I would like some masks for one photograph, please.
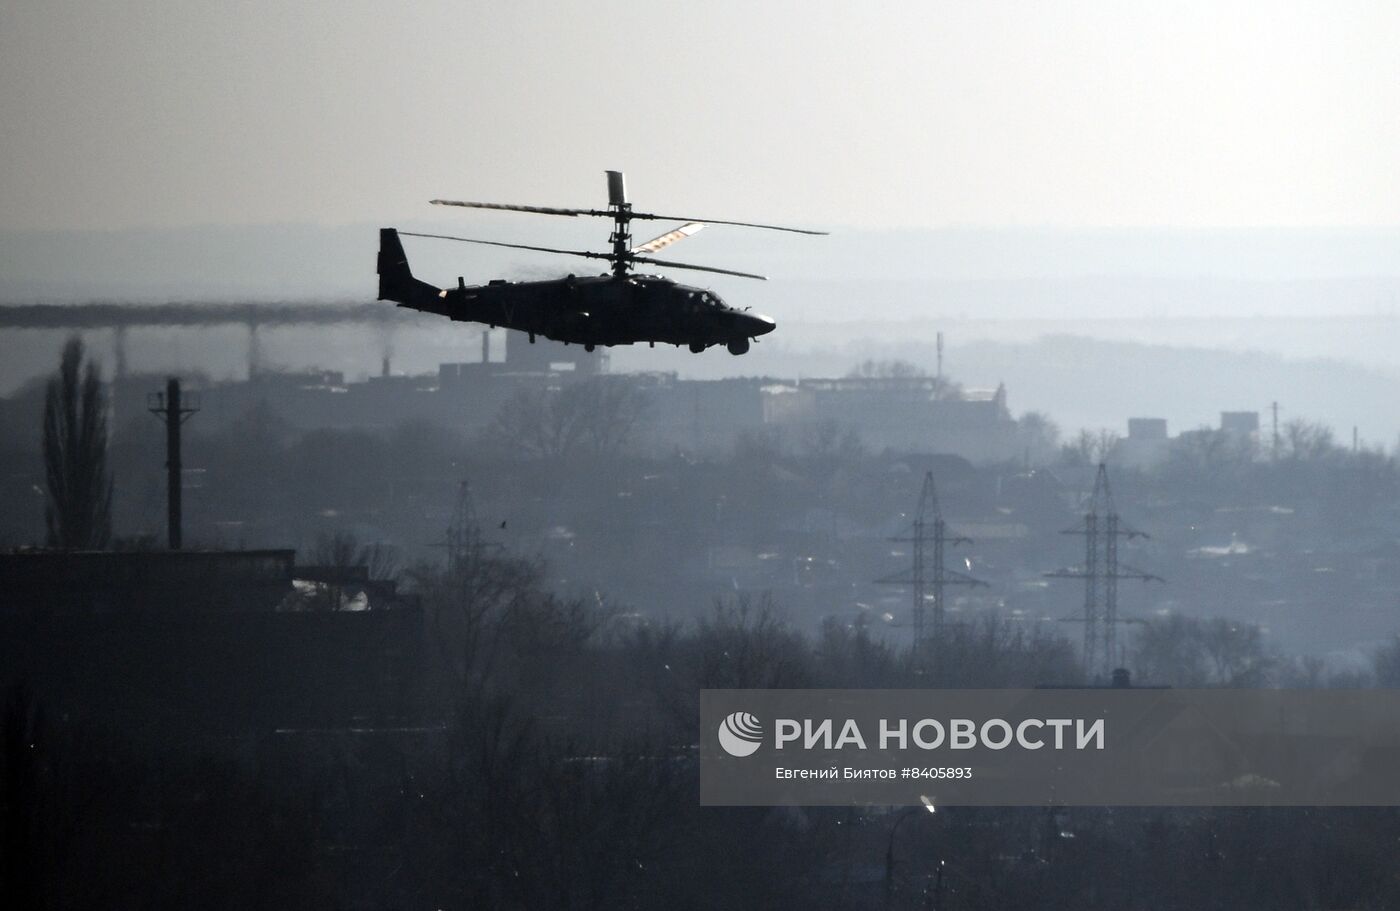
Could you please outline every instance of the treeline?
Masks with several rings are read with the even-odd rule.
[[[1325,501],[1341,511],[1393,501],[1400,496],[1400,463],[1381,446],[1343,444],[1326,424],[1295,418],[1280,425],[1276,441],[1271,430],[1248,434],[1213,428],[1185,431],[1165,442],[1160,453],[1143,468],[1120,462],[1128,441],[1114,432],[1082,430],[1075,438],[1061,445],[1051,467],[1075,471],[1106,461],[1117,473],[1137,475],[1144,486],[1191,502],[1205,504],[1273,503],[1303,499]]]
[[[994,616],[950,626],[941,646],[921,662],[856,625],[826,624],[815,637],[796,632],[770,598],[735,594],[692,623],[650,621],[600,597],[563,597],[552,591],[544,564],[505,552],[473,532],[456,541],[445,565],[411,565],[401,579],[422,598],[427,654],[424,724],[364,740],[326,732],[295,762],[233,743],[195,748],[175,737],[155,751],[118,732],[76,728],[20,684],[7,692],[0,771],[5,843],[0,873],[11,907],[223,907],[644,908],[780,907],[992,909],[997,908],[1384,908],[1400,898],[1386,847],[1400,837],[1400,815],[1391,810],[1153,810],[921,809],[896,831],[904,810],[699,808],[695,744],[698,691],[710,687],[1018,687],[1082,679],[1070,644],[1054,633]],[[1207,681],[1238,682],[1255,654],[1250,633],[1187,624],[1179,639],[1200,647]],[[1192,654],[1180,643],[1157,656]]]

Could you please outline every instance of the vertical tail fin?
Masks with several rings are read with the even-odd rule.
[[[378,299],[394,301],[418,309],[424,301],[436,302],[439,289],[415,278],[412,274],[397,229],[383,227],[380,231],[380,242],[377,271],[379,276]]]

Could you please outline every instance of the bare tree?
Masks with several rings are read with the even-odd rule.
[[[1284,424],[1282,428],[1282,454],[1284,458],[1295,461],[1306,461],[1323,459],[1338,452],[1331,429],[1322,424],[1301,419],[1295,419]]]
[[[343,569],[360,566],[366,567],[368,578],[377,581],[396,581],[402,569],[400,558],[392,547],[381,542],[362,544],[356,535],[349,532],[337,532],[333,534],[319,536],[311,553],[312,564]]]
[[[514,632],[518,641],[521,626],[528,626],[532,605],[547,597],[541,590],[544,568],[540,562],[508,556],[481,539],[475,528],[466,531],[460,550],[446,569],[420,564],[407,572],[413,588],[422,596],[426,615],[438,651],[433,669],[442,690],[454,702],[481,700],[500,679],[501,665],[509,660],[509,636]],[[568,627],[567,617],[555,617],[553,621]],[[557,638],[569,638],[569,633],[549,632]],[[573,638],[586,638],[586,632]]]
[[[1108,460],[1116,450],[1121,440],[1121,435],[1107,429],[1101,429],[1096,432],[1085,428],[1070,442],[1066,443],[1061,447],[1060,456],[1061,463],[1070,466],[1092,466]]]
[[[696,640],[697,652],[697,688],[794,688],[810,683],[812,675],[806,643],[781,617],[770,593],[763,593],[756,602],[744,591],[729,599],[717,599],[711,614],[699,621]]]
[[[956,622],[945,627],[943,639],[934,644],[932,667],[917,678],[920,686],[963,688],[1025,687],[1044,682],[1077,679],[1084,673],[1075,658],[1072,644],[1052,628],[1041,624],[1027,624],[991,612],[968,622]],[[906,656],[913,670],[915,655],[907,651]]]
[[[918,365],[901,359],[881,360],[868,359],[854,366],[848,373],[850,377],[873,378],[918,378],[927,376],[927,371]]]
[[[1255,472],[1258,450],[1257,443],[1251,437],[1205,427],[1183,432],[1169,443],[1165,459],[1156,469],[1164,484],[1185,494],[1203,500],[1226,498],[1233,500],[1242,496]]]
[[[548,458],[580,455],[610,456],[621,452],[647,407],[646,393],[629,383],[619,382],[609,377],[596,377],[570,384],[560,389],[520,389],[502,408],[495,419],[493,433],[509,445],[532,455]]]
[[[111,535],[110,510],[113,487],[107,464],[108,435],[105,397],[95,364],[90,359],[84,368],[84,346],[80,339],[74,336],[65,344],[58,374],[47,384],[43,429],[43,450],[47,487],[46,520],[49,545],[65,549],[94,549],[106,546]]]
[[[1257,625],[1218,617],[1205,619],[1171,615],[1164,618],[1149,620],[1139,629],[1136,646],[1136,658],[1139,677],[1145,681],[1181,686],[1226,686],[1257,685],[1275,670],[1275,662],[1265,653],[1261,630]]]
[[[1200,628],[1201,646],[1211,663],[1217,683],[1229,685],[1258,685],[1259,676],[1270,669],[1270,663],[1265,656],[1261,628],[1255,624],[1215,617],[1205,621]]]
[[[1155,684],[1162,683],[1175,686],[1196,687],[1205,686],[1209,677],[1207,658],[1202,647],[1199,621],[1193,618],[1174,614],[1149,620],[1139,628],[1135,645],[1136,672],[1138,679]]]
[[[549,458],[571,453],[578,444],[580,435],[579,428],[567,420],[563,410],[556,407],[557,391],[520,387],[503,406],[497,414],[492,431],[493,436],[512,448],[533,456]]]
[[[963,396],[963,386],[944,377],[930,377],[925,369],[911,362],[899,359],[887,360],[878,360],[868,359],[853,367],[846,375],[851,378],[910,380],[915,379],[930,379],[934,392],[934,398],[938,400],[961,400]]]

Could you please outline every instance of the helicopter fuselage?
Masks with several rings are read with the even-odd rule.
[[[747,352],[750,340],[772,331],[776,324],[766,317],[732,308],[710,290],[681,284],[667,278],[645,274],[574,276],[554,280],[517,282],[498,280],[480,285],[467,285],[461,279],[456,287],[440,289],[412,277],[396,234],[385,228],[380,250],[380,298],[395,301],[401,306],[458,320],[509,328],[561,342],[589,347],[642,343],[684,345],[697,352],[722,344],[735,354]]]

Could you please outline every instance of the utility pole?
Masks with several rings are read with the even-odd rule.
[[[936,378],[941,381],[943,376],[944,338],[943,333],[939,331],[936,337],[937,365],[936,372]]]
[[[148,411],[162,419],[166,426],[166,443],[168,548],[173,551],[182,549],[182,489],[181,424],[199,410],[197,400],[182,402],[179,378],[169,377],[165,393],[153,393],[148,396]]]
[[[912,543],[912,564],[910,569],[876,580],[878,584],[909,586],[912,590],[912,624],[914,632],[914,654],[916,663],[922,665],[926,658],[926,646],[930,640],[937,644],[942,642],[945,610],[945,588],[950,585],[985,586],[984,582],[945,567],[945,552],[948,547],[971,542],[969,538],[949,536],[941,511],[932,472],[926,472],[918,506],[909,535],[889,539],[895,541]],[[932,636],[926,628],[926,610],[930,591],[932,595]],[[930,544],[933,550],[930,561],[926,552]]]
[[[1118,579],[1134,579],[1144,581],[1164,581],[1159,577],[1120,563],[1118,556],[1119,539],[1149,538],[1147,534],[1131,528],[1122,522],[1114,505],[1105,464],[1099,463],[1095,485],[1086,513],[1080,523],[1061,533],[1084,536],[1085,540],[1085,557],[1082,565],[1046,573],[1047,578],[1075,578],[1085,580],[1084,615],[1071,620],[1084,623],[1084,662],[1089,673],[1107,677],[1117,662],[1117,625],[1125,621],[1118,617],[1117,585]]]

